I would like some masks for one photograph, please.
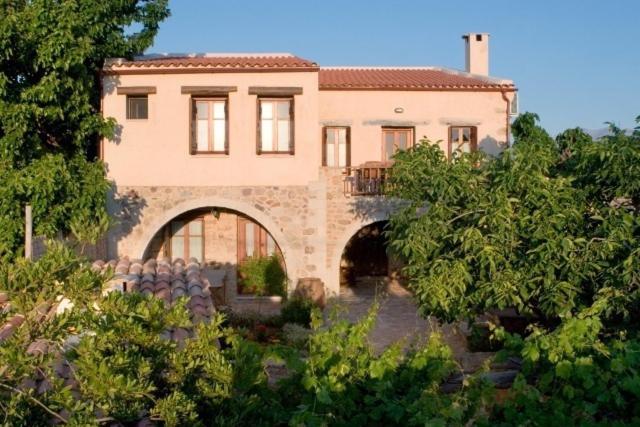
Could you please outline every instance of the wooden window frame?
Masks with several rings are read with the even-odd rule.
[[[322,167],[333,167],[342,168],[351,166],[351,130],[350,126],[324,126],[322,130],[322,142],[321,147],[322,153]],[[327,166],[327,154],[326,150],[327,146],[327,140],[328,132],[337,130],[340,129],[346,129],[346,141],[345,166]],[[339,154],[337,154],[338,158],[339,160]]]
[[[381,133],[381,158],[383,162],[388,162],[393,159],[386,159],[385,140],[385,132],[392,132],[405,131],[409,132],[409,138],[407,139],[408,149],[415,146],[415,128],[406,126],[383,126]],[[394,147],[398,147],[397,140],[397,134],[394,138]]]
[[[258,96],[257,99],[256,131],[257,129],[256,148],[256,154],[259,155],[266,154],[289,155],[295,155],[295,101],[293,96],[284,96],[280,97],[270,96]],[[262,150],[262,102],[282,102],[285,101],[289,101],[289,149],[285,151],[273,150],[268,151]],[[272,114],[274,114],[273,139],[274,144],[277,145],[277,120],[277,106]]]
[[[126,97],[126,120],[148,120],[149,116],[149,98],[147,94],[127,94]],[[141,99],[145,99],[147,104],[146,113],[147,111],[146,117],[132,117],[133,111],[131,107],[131,100],[139,100]]]
[[[214,154],[229,155],[229,102],[228,97],[206,97],[194,96],[190,98],[190,128],[189,149],[190,155],[199,155]],[[213,109],[212,107],[214,102],[224,102],[225,120],[225,141],[224,150],[213,150],[214,144],[214,132],[212,131],[213,117]],[[199,102],[208,102],[208,146],[209,150],[201,151],[197,150],[197,111],[196,104]]]
[[[180,219],[178,218],[171,220],[168,226],[169,243],[168,248],[169,255],[173,260],[173,247],[172,243],[175,236],[172,225],[174,222],[179,221],[183,222],[184,235],[176,237],[182,237],[184,241],[184,260],[187,261],[192,257],[190,253],[190,244],[189,239],[191,235],[189,228],[191,222],[199,221],[201,224],[201,235],[193,235],[193,237],[201,237],[202,241],[201,253],[199,258],[199,262],[204,262],[205,242],[205,225],[204,216],[197,216],[197,217],[186,219]]]
[[[478,150],[477,141],[477,126],[450,126],[448,132],[448,156],[450,159],[453,153],[452,146],[453,142],[453,129],[470,129],[470,139],[469,144],[471,153]]]

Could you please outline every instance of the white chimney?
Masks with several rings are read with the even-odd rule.
[[[489,33],[469,33],[462,36],[465,41],[465,70],[469,73],[489,76]]]

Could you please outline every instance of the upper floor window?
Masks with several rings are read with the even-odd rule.
[[[350,166],[350,127],[325,127],[323,130],[323,166],[336,167],[345,167]]]
[[[294,154],[294,139],[293,98],[280,98],[278,99],[258,98],[258,136],[257,153],[283,153]]]
[[[228,140],[227,99],[218,98],[214,99],[196,98],[192,100],[192,126],[191,149],[191,154],[204,153],[213,153],[228,154]]]
[[[477,150],[477,127],[450,127],[449,132],[449,147],[448,151],[450,156],[457,150],[464,153],[468,153]]]
[[[413,144],[413,128],[382,128],[383,138],[383,155],[382,161],[389,161],[398,151],[410,148]]]
[[[193,98],[192,103],[191,144],[191,154],[206,153],[210,153],[229,154],[227,108],[227,100],[223,98]]]
[[[126,119],[148,119],[148,95],[127,95],[126,114]]]

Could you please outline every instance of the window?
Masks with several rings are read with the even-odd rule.
[[[258,99],[258,140],[257,153],[285,153],[294,154],[293,133],[293,98],[269,99]]]
[[[126,114],[127,119],[148,119],[148,95],[135,95],[137,96],[128,95],[126,99],[127,99]]]
[[[199,218],[190,221],[180,220],[171,221],[171,258],[181,258],[187,260],[192,257],[201,262],[204,257],[204,234],[203,219]]]
[[[457,150],[464,153],[468,153],[477,150],[477,127],[450,127],[449,136],[449,157]]]
[[[323,134],[323,166],[336,167],[343,167],[350,166],[350,127],[325,127]]]
[[[238,262],[240,263],[250,257],[270,256],[277,252],[277,246],[274,239],[263,227],[247,218],[238,217]]]
[[[228,140],[227,99],[193,99],[192,104],[192,129],[191,154],[204,153],[213,153],[228,154]]]
[[[413,145],[413,128],[383,128],[382,132],[383,134],[383,161],[387,161],[391,160],[394,154],[401,150],[405,150]]]

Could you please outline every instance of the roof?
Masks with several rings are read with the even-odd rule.
[[[187,304],[193,324],[202,321],[209,322],[216,311],[212,290],[218,284],[211,284],[201,269],[200,265],[194,258],[187,263],[180,259],[174,260],[172,264],[168,259],[157,260],[150,259],[143,263],[137,260],[131,261],[125,257],[121,259],[105,262],[100,260],[93,263],[92,268],[97,271],[107,274],[114,272],[113,277],[103,286],[103,292],[119,291],[124,292],[138,292],[161,299],[169,306],[182,297],[188,298]],[[24,314],[16,313],[0,326],[0,343],[7,339],[21,326],[25,319]],[[53,302],[46,302],[41,304],[36,308],[39,319],[50,319],[60,311],[65,309],[61,305],[65,304],[64,299]],[[181,329],[165,331],[162,336],[179,341],[191,336],[193,330]],[[0,310],[11,311],[11,303],[6,293],[0,292]]]
[[[287,53],[206,53],[202,54],[166,54],[141,56],[131,60],[119,58],[107,60],[103,71],[108,74],[194,73],[205,72],[263,72],[286,71],[319,71],[319,90],[494,90],[515,89],[512,81],[493,77],[472,74],[457,70],[440,67],[319,67],[315,62]]]
[[[324,90],[456,90],[483,89],[494,89],[515,88],[512,81],[485,76],[481,76],[450,69],[433,67],[322,67],[319,73],[319,89]]]
[[[318,67],[316,63],[288,53],[260,53],[248,54],[236,53],[232,54],[214,53],[204,54],[167,54],[143,56],[130,60],[120,58],[107,60],[103,69],[107,72],[146,72],[153,69],[167,70],[174,69],[178,70],[225,71],[267,70],[294,71],[300,70],[317,71]]]

